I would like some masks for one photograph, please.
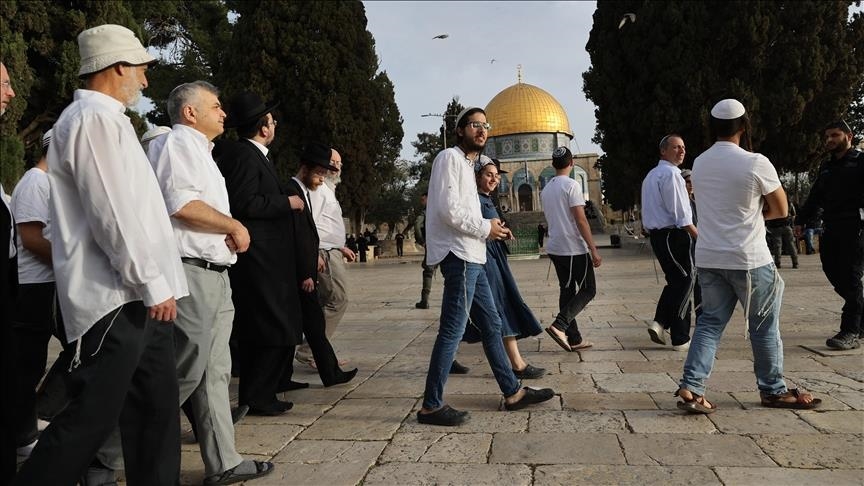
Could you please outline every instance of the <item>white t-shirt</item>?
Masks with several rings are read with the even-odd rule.
[[[548,226],[548,240],[546,244],[547,254],[561,256],[580,255],[588,253],[588,246],[578,230],[571,208],[585,205],[581,185],[573,179],[567,176],[556,176],[548,182],[541,192],[541,199]]]
[[[26,172],[14,189],[10,205],[16,224],[38,222],[45,225],[42,231],[43,236],[50,241],[50,185],[46,171],[33,167]],[[55,279],[52,266],[37,258],[35,254],[24,248],[19,230],[17,237],[19,283],[26,284],[53,282]]]
[[[696,243],[695,258],[697,267],[739,270],[749,270],[769,264],[773,261],[767,245],[764,220],[762,216],[763,196],[775,191],[781,186],[776,170],[768,159],[761,154],[748,152],[731,142],[717,142],[695,160],[691,177],[699,220],[699,236]]]

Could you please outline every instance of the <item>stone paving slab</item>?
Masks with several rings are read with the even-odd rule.
[[[861,435],[841,434],[822,434],[820,435],[758,435],[753,437],[756,442],[777,464],[783,467],[802,468],[851,469],[864,469],[864,439]]]
[[[864,393],[856,392],[833,392],[830,397],[856,410],[864,410]]]
[[[354,486],[360,484],[374,463],[354,462],[342,462],[338,463],[290,464],[279,464],[271,474],[243,484],[258,486],[320,485],[335,486]]]
[[[576,410],[650,410],[657,409],[657,405],[650,395],[646,393],[564,393],[562,396],[562,408]]]
[[[861,486],[864,475],[864,470],[822,470],[800,469],[773,467],[767,468],[717,467],[715,472],[725,486],[750,486],[758,484],[799,485]]]
[[[693,434],[712,434],[718,432],[713,423],[705,415],[683,414],[679,411],[660,410],[640,411],[624,411],[627,423],[633,432],[639,434],[670,433]]]
[[[392,485],[414,486],[419,485],[458,485],[499,486],[504,484],[515,486],[528,486],[532,484],[532,471],[527,465],[485,464],[444,464],[422,463],[395,463],[391,462],[373,467],[363,481],[363,486]]]
[[[696,466],[769,466],[775,464],[750,438],[736,435],[710,434],[631,434],[619,436],[628,464],[633,465]]]
[[[286,464],[296,464],[335,463],[358,462],[373,464],[388,443],[384,441],[307,440],[297,439],[290,443],[271,460],[275,463],[284,463],[288,468],[293,467]]]
[[[591,375],[597,383],[598,389],[602,392],[618,393],[631,392],[654,392],[672,390],[677,390],[677,385],[667,373],[630,373],[628,374],[613,374],[607,375],[597,374]]]
[[[615,434],[559,433],[498,433],[493,438],[492,451],[489,459],[489,463],[522,464],[624,464],[625,460]]]
[[[619,433],[628,431],[624,417],[620,411],[581,411],[565,410],[548,412],[542,411],[532,411],[529,420],[529,432],[534,433],[568,432],[587,433]]]
[[[754,391],[750,392],[736,392],[731,394],[742,404],[744,409],[774,410],[761,405],[759,392]],[[818,410],[822,411],[833,410],[848,410],[850,407],[843,402],[828,394],[822,393],[816,393],[813,395],[822,400],[822,402],[819,406]]]
[[[864,434],[864,412],[860,411],[801,411],[797,413],[800,418],[823,433],[834,434]]]
[[[534,484],[541,485],[555,485],[568,486],[576,484],[595,485],[641,486],[652,484],[673,486],[682,485],[702,485],[707,486],[722,485],[713,471],[707,467],[685,467],[592,465],[551,465],[537,467],[534,474]]]
[[[399,429],[399,433],[408,432],[420,433],[427,432],[486,433],[495,433],[499,432],[516,433],[527,431],[529,412],[525,411],[508,412],[502,411],[485,412],[481,411],[472,411],[467,422],[459,426],[453,427],[432,426],[417,423],[414,413],[404,421]]]
[[[353,399],[341,401],[301,434],[302,439],[389,440],[398,428],[400,423],[412,409],[416,400],[401,398],[391,398],[389,399]]]
[[[779,409],[757,409],[753,410],[730,410],[718,411],[708,417],[723,434],[769,434],[781,431],[785,434],[818,434],[819,430],[815,428],[792,411]]]
[[[426,451],[420,459],[421,462],[438,463],[465,463],[486,464],[492,440],[492,434],[474,433],[472,434],[449,434],[430,444]]]
[[[281,424],[264,427],[248,424],[239,423],[235,427],[235,441],[237,452],[242,455],[249,454],[274,456],[302,431],[304,427],[297,425],[285,425]]]

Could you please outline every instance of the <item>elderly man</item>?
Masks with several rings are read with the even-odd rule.
[[[456,427],[469,419],[468,412],[455,409],[444,403],[443,392],[459,343],[464,333],[470,307],[473,301],[482,311],[474,322],[480,330],[484,352],[504,398],[505,409],[516,410],[554,398],[552,389],[522,388],[513,371],[503,345],[500,320],[483,266],[486,262],[486,239],[503,240],[511,235],[498,218],[483,219],[477,191],[474,165],[485,145],[489,128],[484,111],[476,106],[462,111],[456,118],[457,145],[439,153],[433,163],[429,186],[426,227],[427,265],[440,265],[444,281],[443,299],[438,333],[431,354],[422,407],[417,413],[418,423]]]
[[[784,283],[774,265],[766,241],[764,220],[785,216],[787,211],[785,194],[775,169],[765,156],[749,151],[750,124],[744,107],[738,100],[726,99],[717,103],[711,110],[710,127],[717,141],[694,161],[692,178],[700,220],[700,229],[695,254],[702,294],[702,311],[699,315],[676,395],[682,398],[677,407],[691,413],[713,413],[717,407],[705,398],[706,383],[715,363],[715,355],[725,329],[739,301],[744,308],[745,332],[751,343],[757,385],[763,407],[805,409],[816,408],[822,401],[796,389],[788,389],[783,377],[783,348],[779,330],[779,319]]]
[[[174,126],[159,145],[151,145],[149,157],[160,184],[167,209],[172,218],[172,225],[189,286],[189,296],[178,302],[174,330],[174,337],[180,404],[189,399],[205,471],[205,485],[229,484],[254,478],[269,473],[273,467],[272,463],[242,459],[235,449],[229,392],[231,360],[228,344],[234,317],[230,280],[226,271],[249,246],[250,238],[245,226],[230,216],[229,201],[223,178],[211,154],[212,140],[222,134],[225,116],[215,87],[204,80],[178,85],[169,95],[166,108]]]
[[[669,134],[662,138],[659,145],[661,159],[643,180],[641,195],[643,226],[650,236],[652,249],[664,273],[666,282],[657,304],[653,321],[648,324],[648,333],[653,342],[666,345],[664,332],[669,331],[673,349],[684,352],[689,348],[691,319],[690,299],[696,282],[692,256],[693,248],[697,235],[697,230],[693,220],[688,192],[679,167],[684,160],[686,151],[683,139],[678,134]]]
[[[335,195],[336,186],[341,182],[342,159],[338,151],[331,149],[331,163],[337,170],[329,172],[324,181],[316,190],[309,192],[312,213],[319,238],[318,287],[319,302],[323,310],[326,324],[325,332],[328,339],[332,338],[348,306],[347,285],[347,276],[343,256],[349,263],[356,259],[355,253],[346,246],[345,227],[340,204]],[[316,366],[308,345],[304,344],[298,348],[296,356],[297,361]]]
[[[86,87],[74,92],[74,99],[55,123],[48,158],[52,208],[52,257],[67,341],[76,343],[76,352],[69,378],[70,402],[45,431],[13,484],[30,485],[74,484],[118,423],[122,438],[127,482],[131,485],[167,485],[179,482],[179,441],[178,394],[171,322],[177,317],[176,300],[188,294],[186,281],[167,211],[156,179],[125,110],[138,102],[142,89],[147,87],[146,70],[155,60],[130,30],[118,25],[103,25],[83,31],[78,37],[81,65],[79,72]]]

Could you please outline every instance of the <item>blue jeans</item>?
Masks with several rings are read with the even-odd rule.
[[[702,293],[702,311],[697,321],[686,361],[680,386],[698,395],[705,395],[705,383],[711,372],[720,338],[738,302],[747,309],[749,297],[748,328],[752,348],[757,385],[760,392],[773,395],[785,393],[787,389],[783,376],[783,348],[779,330],[779,314],[785,284],[772,263],[752,270],[732,270],[705,268],[698,268],[697,273]]]
[[[479,264],[465,262],[451,253],[439,264],[444,280],[442,307],[438,334],[432,351],[424,395],[423,407],[429,410],[435,410],[443,406],[443,390],[459,344],[464,333],[472,301],[476,303],[479,311],[474,322],[480,330],[484,351],[498,385],[506,398],[518,392],[520,385],[513,372],[502,342],[501,324],[483,266]]]

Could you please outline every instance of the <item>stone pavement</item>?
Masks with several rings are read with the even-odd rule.
[[[421,281],[419,261],[407,260],[350,265],[352,302],[333,342],[340,357],[361,370],[350,384],[324,389],[313,370],[298,365],[296,380],[311,382],[311,388],[284,394],[296,407],[282,417],[248,417],[236,426],[238,450],[245,456],[275,461],[276,471],[253,485],[562,484],[791,484],[863,484],[864,478],[864,355],[862,351],[830,352],[823,342],[838,329],[840,302],[823,276],[817,255],[801,257],[801,269],[781,269],[786,284],[781,321],[789,386],[800,386],[824,400],[819,411],[769,410],[760,406],[752,369],[752,357],[739,308],[726,331],[706,396],[720,408],[713,416],[688,416],[676,409],[673,395],[685,355],[650,342],[644,322],[651,318],[661,287],[655,280],[650,248],[641,250],[628,239],[623,249],[602,249],[603,263],[597,274],[598,294],[578,320],[584,335],[596,345],[581,352],[565,353],[545,335],[519,341],[526,361],[549,370],[545,377],[524,384],[553,387],[558,396],[541,406],[517,412],[498,411],[502,400],[479,344],[460,346],[458,360],[472,368],[468,375],[449,378],[445,399],[454,407],[471,411],[471,421],[457,428],[418,425],[415,414],[420,405],[430,351],[436,335],[442,281],[436,275],[431,310],[414,310]],[[557,309],[557,282],[546,258],[510,262],[525,299],[546,326]],[[203,473],[199,453],[187,436],[183,446],[183,484],[200,484]]]

